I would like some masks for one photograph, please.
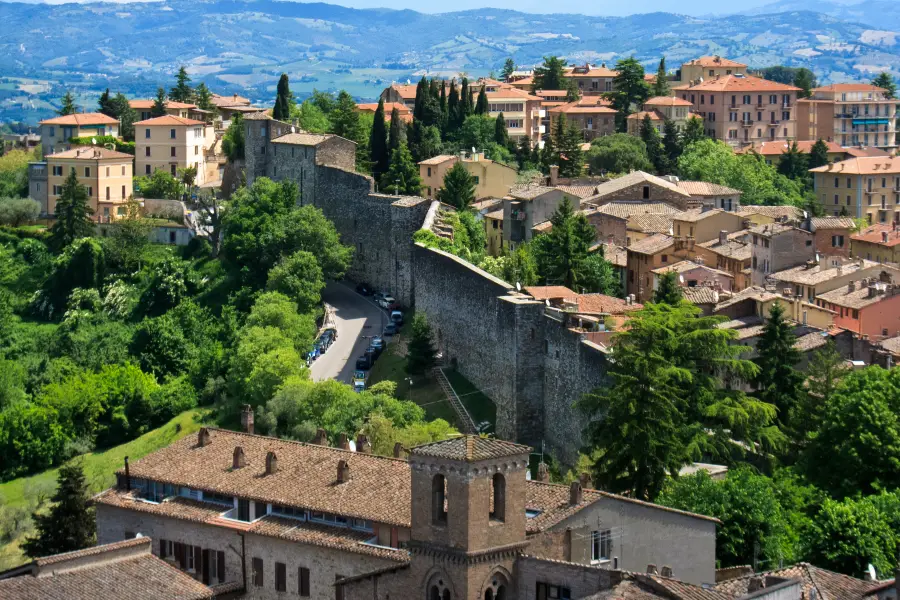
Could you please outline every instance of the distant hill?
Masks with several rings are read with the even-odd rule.
[[[74,90],[79,101],[94,108],[97,91],[107,86],[131,95],[150,97],[158,85],[170,86],[177,66],[185,63],[194,77],[221,93],[241,92],[257,101],[271,102],[279,73],[287,72],[298,97],[314,89],[346,89],[359,98],[374,98],[387,83],[419,78],[422,73],[452,75],[463,72],[478,76],[499,68],[509,55],[522,65],[537,64],[543,55],[558,54],[573,62],[609,63],[632,54],[653,68],[663,53],[670,68],[701,54],[720,54],[758,66],[781,64],[811,67],[823,82],[872,77],[873,72],[900,65],[900,34],[882,31],[884,18],[876,26],[808,11],[701,18],[659,12],[618,18],[561,14],[537,15],[493,9],[429,15],[407,10],[359,10],[321,3],[227,0],[173,0],[153,3],[43,5],[0,2],[0,118],[34,121],[47,114],[66,88]]]
[[[814,11],[844,20],[871,24],[879,29],[900,30],[900,8],[895,0],[873,0],[851,1],[819,0],[785,0],[763,5],[752,10],[743,11],[743,14],[757,15],[778,12],[801,11]]]

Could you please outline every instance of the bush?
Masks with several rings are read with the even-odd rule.
[[[41,205],[36,201],[29,198],[0,198],[0,224],[17,227],[23,224],[33,221],[38,218],[41,210]]]
[[[94,136],[92,137],[74,137],[69,139],[69,143],[73,145],[96,145],[105,146],[108,144],[113,144],[116,151],[133,155],[135,155],[136,142],[128,142],[112,136]]]

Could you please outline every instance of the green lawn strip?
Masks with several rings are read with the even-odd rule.
[[[473,420],[476,426],[485,421],[491,424],[491,433],[494,429],[496,424],[496,407],[490,399],[457,371],[445,369],[444,372],[453,388]]]

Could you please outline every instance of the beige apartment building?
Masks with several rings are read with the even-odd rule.
[[[710,137],[724,141],[734,148],[756,145],[766,141],[782,141],[796,139],[796,105],[799,88],[751,76],[737,75],[726,75],[713,78],[677,91],[681,99],[692,103],[695,111],[704,119],[705,130]]]
[[[866,147],[871,146],[890,151],[897,147],[897,110],[898,100],[886,98],[884,89],[868,84],[835,84],[814,89],[812,98],[797,101],[797,135],[800,140],[822,140],[832,141],[842,146]]]
[[[207,116],[212,114],[210,111],[202,110],[196,104],[177,102],[168,99],[165,104],[165,111],[167,115],[198,120],[205,120]],[[155,100],[132,100],[128,102],[130,106],[136,112],[140,120],[150,120],[152,108],[155,104]]]
[[[156,170],[165,170],[176,176],[177,170],[192,167],[197,167],[196,186],[217,179],[216,172],[217,164],[213,161],[207,161],[207,152],[216,141],[213,127],[202,121],[169,115],[135,122],[136,153],[135,157],[136,175],[147,176]]]
[[[617,71],[607,68],[605,62],[598,67],[587,63],[583,65],[571,67],[567,69],[564,76],[566,79],[574,82],[576,87],[581,94],[587,96],[596,96],[614,90],[614,79],[618,73]]]
[[[68,140],[75,137],[106,136],[119,137],[119,121],[101,113],[76,113],[41,121],[39,125],[43,156],[68,150],[72,147]]]
[[[487,198],[501,198],[507,195],[514,184],[518,173],[515,169],[484,157],[484,152],[467,155],[439,155],[419,162],[420,176],[423,182],[422,195],[429,199],[436,199],[438,191],[443,185],[445,175],[457,162],[461,162],[468,172],[474,177],[476,185],[475,192],[476,199]]]
[[[747,66],[748,65],[717,56],[705,56],[697,58],[682,64],[680,74],[680,81],[684,83],[691,83],[698,82],[702,79],[705,80],[734,75],[746,75]]]
[[[666,120],[672,120],[678,128],[682,130],[686,127],[688,119],[692,117],[692,109],[693,104],[689,101],[678,97],[654,97],[647,100],[642,106],[642,110],[628,116],[626,120],[627,132],[632,135],[638,136],[645,116],[650,118],[660,135],[664,135],[664,125]]]
[[[33,198],[42,203],[42,214],[55,215],[55,207],[65,181],[71,172],[75,172],[78,180],[87,190],[91,207],[94,211],[94,218],[99,222],[108,222],[124,214],[124,204],[132,194],[133,176],[132,170],[133,158],[130,154],[123,153],[101,147],[79,147],[74,149],[46,156],[47,178],[46,196],[42,198]]]
[[[508,84],[490,79],[483,79],[474,83],[475,88],[474,97],[476,101],[483,83],[488,100],[489,115],[495,119],[502,112],[510,139],[517,142],[525,136],[534,144],[540,144],[546,128],[542,121],[546,114],[541,105],[541,98],[528,92],[515,88]]]
[[[870,225],[881,223],[900,222],[900,157],[865,157],[850,159],[810,170],[814,178],[814,188],[817,196],[827,212],[837,214],[843,209],[852,217],[866,219]]]
[[[561,115],[565,115],[567,122],[572,123],[582,132],[584,140],[588,142],[593,139],[615,133],[615,119],[616,111],[610,106],[608,101],[599,96],[584,96],[578,100],[563,104],[549,109],[548,113],[549,117],[547,126],[551,134],[555,134],[555,125]]]

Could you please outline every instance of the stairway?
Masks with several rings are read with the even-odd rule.
[[[460,425],[460,429],[467,434],[473,434],[477,433],[476,427],[470,415],[454,390],[444,372],[442,367],[436,367],[432,370],[432,374],[439,384],[451,405],[457,414]]]

